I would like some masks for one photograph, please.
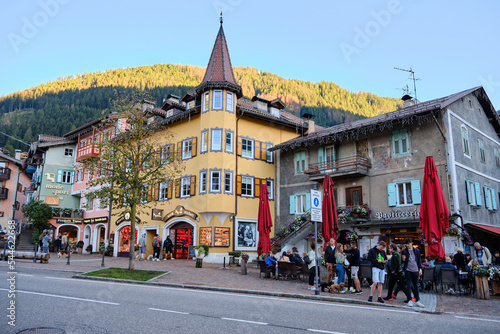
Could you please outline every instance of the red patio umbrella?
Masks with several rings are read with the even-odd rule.
[[[444,250],[442,246],[441,241],[449,226],[449,214],[446,202],[443,193],[437,172],[436,166],[433,157],[427,157],[425,164],[425,171],[422,190],[422,194],[420,212],[420,228],[422,228],[424,238],[428,241],[428,255],[433,259],[443,259],[445,255]]]
[[[270,231],[271,233],[272,222],[269,205],[269,194],[268,190],[267,185],[263,183],[260,187],[259,201],[258,220],[258,231],[259,235],[258,248],[258,255],[265,253],[271,250]]]
[[[321,225],[321,229],[323,237],[326,243],[332,236],[336,241],[338,234],[338,224],[337,211],[335,203],[334,191],[333,186],[333,182],[330,176],[326,175],[324,178],[323,185],[324,189],[323,193],[322,210],[322,215],[323,221]]]

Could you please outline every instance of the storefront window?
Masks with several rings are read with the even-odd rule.
[[[121,230],[120,235],[119,251],[122,252],[129,252],[130,250],[130,244],[131,230],[130,226],[126,226]],[[137,243],[138,237],[138,230],[136,229],[135,237],[136,241],[135,244]]]

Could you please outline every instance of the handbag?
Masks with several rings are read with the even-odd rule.
[[[310,264],[312,262],[309,257],[308,255],[307,255],[303,257],[303,261],[307,264]]]
[[[347,261],[347,257],[344,261],[344,265],[347,266],[351,265],[350,264],[348,260]]]

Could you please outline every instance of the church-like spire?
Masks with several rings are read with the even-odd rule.
[[[207,87],[217,87],[221,88],[227,86],[227,88],[234,91],[239,96],[241,96],[241,88],[236,81],[234,76],[229,53],[226,40],[224,33],[223,26],[222,12],[221,11],[220,21],[221,23],[209,61],[204,77],[201,83],[197,88],[197,93],[203,90]]]

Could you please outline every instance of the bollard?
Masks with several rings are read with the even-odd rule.
[[[104,247],[103,246],[102,259],[101,267],[102,267],[106,266],[104,264],[104,259],[106,251],[106,248]]]
[[[71,244],[69,244],[68,247],[68,259],[66,264],[69,265],[70,265],[70,260],[71,248]]]
[[[5,240],[4,245],[3,253],[2,254],[2,259],[0,260],[4,261],[6,252],[7,240]]]
[[[35,243],[34,244],[34,257],[33,262],[36,263],[37,249],[37,245],[39,244]]]

